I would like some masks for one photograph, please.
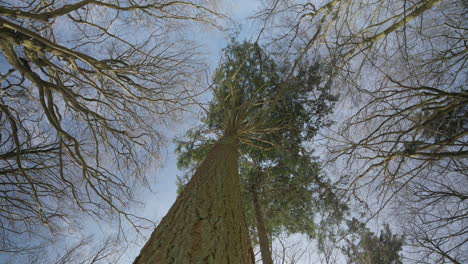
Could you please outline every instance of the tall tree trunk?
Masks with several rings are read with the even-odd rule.
[[[247,227],[241,202],[241,196],[238,172],[238,141],[231,137],[223,137],[214,146],[167,214],[155,230],[135,261],[134,264],[175,264],[198,263],[211,263],[254,264],[254,259]]]
[[[258,194],[255,189],[252,192],[253,201],[256,221],[257,225],[257,231],[262,259],[263,264],[273,264],[272,256],[270,248],[270,244],[269,242],[267,229],[266,229],[263,215],[263,211],[259,200],[258,199]]]

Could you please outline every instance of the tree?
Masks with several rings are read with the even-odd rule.
[[[1,247],[3,251],[13,251],[28,240],[22,235],[52,235],[65,226],[75,226],[74,221],[85,214],[97,219],[109,217],[128,221],[137,229],[141,223],[139,217],[127,211],[134,187],[146,181],[145,165],[158,155],[161,137],[160,126],[182,106],[190,96],[191,83],[196,82],[197,68],[201,68],[194,49],[177,39],[172,32],[175,26],[183,26],[185,21],[195,21],[213,24],[218,15],[206,8],[203,1],[89,1],[16,1],[4,2],[0,8],[0,44],[2,65],[0,103],[0,201]]]
[[[313,150],[309,147],[305,147],[306,142],[311,140],[322,126],[328,125],[329,121],[327,117],[336,99],[328,93],[328,88],[321,75],[327,73],[324,66],[317,62],[311,65],[303,64],[295,75],[282,84],[287,92],[269,116],[269,123],[281,123],[283,128],[279,131],[255,136],[262,142],[272,143],[271,147],[265,146],[261,148],[245,145],[240,147],[240,176],[247,222],[252,235],[252,242],[259,245],[263,263],[273,263],[271,249],[272,238],[282,232],[295,233],[304,233],[312,238],[320,231],[315,228],[315,214],[328,212],[336,218],[342,217],[345,206],[340,204],[331,187],[320,171],[320,165],[313,156]],[[208,131],[221,130],[215,121],[219,114],[214,107],[202,120],[202,125],[190,130],[183,139],[175,140],[178,146],[176,151],[179,155],[178,167],[189,172],[178,180],[179,192],[183,190],[193,171],[205,157],[208,149],[214,141]],[[287,69],[278,69],[273,59],[263,55],[261,60],[246,60],[245,64],[246,70],[241,79],[248,78],[253,69],[261,67],[265,73],[272,75],[269,79],[282,81],[277,75],[285,74]],[[253,90],[261,98],[266,98],[269,92],[251,88],[250,86],[262,87],[264,80],[252,79],[254,80],[241,85],[249,92]],[[227,50],[242,59],[243,54],[242,50],[248,48],[248,43],[239,44],[233,43]],[[231,59],[221,65],[218,71],[238,68],[239,59]]]
[[[468,196],[465,191],[466,187],[466,182],[455,173],[443,174],[448,171],[443,168],[438,171],[434,167],[434,172],[439,172],[428,176],[423,180],[417,179],[410,184],[398,198],[398,202],[402,205],[397,213],[406,224],[402,226],[406,239],[410,244],[419,246],[424,249],[415,259],[421,263],[433,263],[434,259],[438,263],[461,263],[467,256],[464,244],[466,240],[466,206],[464,202]]]
[[[305,233],[311,238],[315,238],[317,233],[321,233],[321,224],[316,221],[317,214],[327,215],[328,224],[339,222],[342,218],[346,208],[335,195],[332,187],[320,171],[320,165],[313,157],[303,154],[293,153],[287,150],[283,150],[279,153],[268,153],[268,151],[261,151],[263,158],[255,157],[251,149],[247,154],[243,148],[240,160],[240,175],[243,198],[243,205],[253,244],[259,245],[263,263],[272,263],[270,248],[273,238],[284,232],[291,233]],[[196,140],[189,136],[193,133],[193,129],[187,138],[178,141],[179,159],[179,164],[186,164],[187,159],[202,158],[206,148],[210,148],[210,140],[203,138]],[[183,189],[191,177],[190,171],[183,178],[179,178],[179,194]]]
[[[231,262],[238,263],[254,262],[242,204],[241,189],[238,172],[238,165],[239,152],[250,150],[249,154],[261,156],[265,153],[278,151],[282,148],[281,134],[294,122],[290,115],[294,110],[290,108],[278,119],[278,111],[287,109],[281,104],[288,101],[288,92],[292,92],[286,78],[278,74],[280,69],[262,50],[256,43],[240,43],[233,42],[226,48],[224,57],[213,78],[214,99],[210,102],[207,113],[206,126],[204,130],[192,130],[191,134],[200,141],[190,141],[185,144],[190,150],[196,144],[201,144],[199,151],[185,152],[189,157],[180,161],[187,164],[203,161],[179,195],[174,205],[157,228],[135,263],[147,263],[157,259],[164,263],[169,261],[196,262],[202,260],[209,263]],[[314,86],[297,87],[304,95],[313,90]],[[205,131],[210,131],[213,136],[211,142],[202,135]],[[291,133],[313,134],[316,130],[307,130],[307,129]],[[322,98],[323,107],[327,105],[328,99]],[[174,236],[174,231],[181,235]],[[247,171],[252,168],[244,167]]]
[[[401,251],[404,239],[402,236],[392,234],[388,224],[384,225],[384,229],[381,231],[379,236],[376,235],[364,226],[359,224],[353,228],[358,228],[357,233],[359,236],[359,241],[356,245],[356,238],[354,236],[355,242],[347,240],[347,244],[343,249],[344,252],[347,258],[347,263],[354,264],[372,264],[376,263],[389,264],[401,264],[399,252]],[[351,221],[351,225],[356,225],[356,221]]]
[[[235,134],[227,132],[225,136],[217,141],[184,190],[178,197],[174,204],[155,230],[135,261],[135,264],[148,263],[253,263],[253,255],[249,239],[242,208],[238,171],[238,142]]]
[[[334,86],[347,95],[339,104],[350,113],[344,116],[340,125],[324,136],[331,140],[326,143],[330,153],[330,161],[336,161],[344,175],[350,195],[360,201],[377,213],[397,199],[403,201],[409,192],[418,195],[405,211],[413,213],[414,218],[423,220],[410,222],[421,224],[412,230],[425,230],[424,223],[433,223],[437,231],[426,239],[408,241],[425,252],[421,256],[430,255],[434,257],[432,261],[449,256],[458,262],[466,262],[466,240],[460,228],[466,220],[466,202],[458,197],[466,197],[466,186],[467,130],[466,123],[467,109],[466,74],[466,36],[465,2],[456,0],[444,1],[435,0],[405,1],[326,1],[320,5],[310,1],[268,1],[268,7],[258,15],[266,19],[273,28],[272,44],[287,48],[287,52],[299,59],[305,56],[320,54],[326,60],[337,67],[333,79]],[[444,210],[437,210],[440,215],[432,215],[429,210],[412,210],[416,208],[423,208],[429,204],[435,208],[449,208],[449,212]],[[369,192],[376,194],[379,199],[375,199]],[[447,220],[446,214],[456,217]],[[446,183],[457,183],[454,188]],[[429,195],[419,190],[430,190]],[[422,231],[417,237],[426,237]],[[373,197],[365,202],[363,197]]]
[[[127,249],[125,248],[123,243],[117,238],[108,237],[100,242],[96,243],[96,239],[92,237],[83,238],[69,246],[65,246],[65,248],[54,248],[56,252],[53,253],[46,251],[41,252],[41,254],[35,255],[30,258],[28,263],[35,264],[45,264],[49,263],[60,264],[75,263],[86,264],[109,263],[119,263]]]

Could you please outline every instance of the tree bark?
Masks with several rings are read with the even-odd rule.
[[[252,194],[255,214],[256,221],[257,223],[257,231],[259,242],[262,259],[263,264],[273,264],[272,256],[270,248],[270,244],[269,242],[267,229],[266,229],[261,205],[258,199],[258,194],[256,190],[252,190]]]
[[[231,137],[223,137],[214,146],[167,214],[155,230],[135,261],[134,264],[175,264],[198,263],[211,263],[254,264],[254,258],[242,205],[238,169],[238,141]]]

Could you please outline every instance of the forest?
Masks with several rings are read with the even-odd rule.
[[[0,5],[0,263],[63,264],[123,263],[146,264],[226,263],[243,264],[337,264],[468,263],[468,21],[468,2],[461,0],[181,0],[1,0]]]

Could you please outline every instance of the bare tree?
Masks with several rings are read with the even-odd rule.
[[[283,264],[290,264],[301,263],[298,261],[305,261],[305,256],[308,250],[309,250],[308,245],[306,245],[300,241],[292,241],[288,240],[289,234],[281,233],[276,236],[274,240],[273,255],[274,263]]]
[[[349,194],[366,203],[377,195],[378,212],[398,196],[405,197],[405,212],[412,212],[413,233],[415,239],[410,242],[424,251],[423,255],[438,256],[455,263],[466,261],[466,256],[460,253],[466,250],[466,191],[468,184],[466,180],[468,96],[466,89],[466,31],[466,2],[456,0],[443,1],[435,0],[403,1],[371,1],[329,0],[320,5],[312,1],[277,1],[268,1],[265,9],[257,16],[269,21],[268,25],[273,25],[271,44],[285,47],[287,53],[298,58],[319,54],[336,67],[333,82],[341,94],[342,108],[349,113],[341,113],[342,122],[323,136],[332,139],[326,143],[331,155],[330,160],[336,161],[345,177]],[[429,211],[433,206],[444,210]],[[429,228],[437,233],[428,233]]]
[[[464,263],[468,258],[466,241],[468,229],[466,224],[468,207],[465,201],[467,197],[466,188],[467,185],[466,166],[462,172],[454,173],[452,168],[446,168],[455,161],[448,161],[446,166],[433,166],[433,173],[428,173],[424,179],[418,178],[412,181],[398,198],[400,205],[399,214],[406,224],[401,226],[410,243],[418,246],[423,249],[415,252],[409,257],[414,258],[421,263],[432,263],[435,259],[437,263]],[[464,174],[464,178],[459,176]]]
[[[36,254],[29,256],[28,263],[35,264],[44,264],[48,263],[61,264],[74,263],[85,264],[108,263],[124,263],[123,256],[128,249],[125,244],[118,237],[108,236],[107,238],[97,240],[93,236],[89,237],[81,238],[76,241],[71,243],[69,242],[65,245],[55,244],[54,247]],[[69,239],[73,241],[77,239]],[[18,262],[10,262],[14,264]]]
[[[192,21],[214,25],[220,16],[208,9],[206,1],[141,1],[121,0],[99,1],[92,0],[74,1],[45,0],[41,1],[2,1],[0,8],[0,89],[0,223],[1,249],[5,251],[25,244],[24,235],[46,236],[48,232],[56,233],[64,226],[72,227],[79,211],[96,219],[116,218],[128,220],[135,228],[139,227],[141,218],[126,211],[132,196],[132,190],[139,184],[146,182],[145,168],[158,153],[161,143],[164,124],[188,103],[203,67],[192,44],[181,36],[186,24]]]

